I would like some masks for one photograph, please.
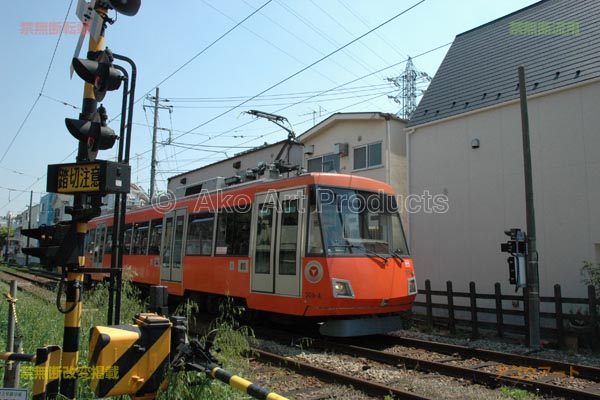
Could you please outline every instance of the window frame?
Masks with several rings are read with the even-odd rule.
[[[191,214],[189,216],[186,237],[186,243],[185,256],[212,256],[215,248],[215,234],[216,230],[215,228],[217,220],[217,214],[210,212],[203,212]],[[208,225],[210,222],[210,233],[209,231],[210,245],[208,248],[208,252],[204,252],[202,243],[200,243],[199,252],[190,252],[189,244],[196,241],[191,239],[190,233],[195,221],[199,221],[198,223]],[[207,240],[200,237],[200,241]]]
[[[214,251],[214,256],[224,256],[229,257],[233,256],[242,257],[248,257],[250,253],[251,224],[252,220],[251,204],[244,204],[241,210],[236,210],[220,209],[216,215],[216,222],[213,247]],[[225,221],[224,234],[224,238],[220,238],[223,221]],[[246,221],[240,221],[241,215],[246,215]],[[222,254],[222,247],[226,247],[226,252]],[[235,239],[229,237],[230,233]],[[234,220],[230,224],[230,218]],[[239,241],[244,238],[243,242]],[[236,252],[232,252],[235,248]]]
[[[383,148],[383,141],[378,141],[370,143],[353,147],[353,171],[359,171],[368,169],[381,167],[384,165]],[[365,153],[365,167],[357,167],[356,164],[357,157],[356,156],[356,151],[360,149],[364,149]],[[378,145],[379,146],[380,160],[379,164],[372,164],[371,157],[371,148]]]
[[[332,153],[329,153],[318,156],[307,159],[307,164],[306,164],[308,172],[331,172],[338,173],[340,172],[340,168],[341,158],[339,154]],[[325,157],[333,157],[334,167],[338,167],[336,168],[325,171],[324,168],[324,161]],[[318,171],[311,171],[308,167],[309,162],[312,161],[317,160],[320,159],[320,170]],[[337,158],[337,160],[334,159]]]

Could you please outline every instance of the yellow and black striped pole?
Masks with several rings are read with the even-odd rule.
[[[61,373],[60,360],[61,350],[60,346],[53,345],[40,348],[37,348],[35,360],[34,385],[32,397],[32,400],[42,400],[46,399],[50,396],[54,397],[58,391],[60,377]]]
[[[287,398],[267,390],[262,387],[242,378],[223,369],[216,365],[213,365],[207,374],[211,377],[219,380],[238,390],[251,396],[254,398],[264,400],[287,400]]]
[[[64,322],[64,330],[62,360],[61,366],[63,372],[60,383],[60,394],[67,399],[75,399],[77,391],[77,375],[79,352],[82,303],[82,293],[84,278],[83,268],[85,264],[84,242],[87,229],[87,222],[78,219],[74,213],[72,223],[75,224],[76,234],[76,243],[72,244],[78,249],[78,264],[63,266],[66,270],[66,300]],[[82,109],[80,119],[90,120],[97,109],[97,101],[94,94],[94,85],[86,82],[84,88]],[[88,58],[92,58],[98,52],[104,50],[104,28],[96,40],[90,35],[88,50]],[[79,194],[74,196],[73,208],[75,212],[84,210],[87,206],[88,196],[84,194]],[[78,148],[77,162],[88,161],[88,151],[86,142],[80,140]],[[96,11],[103,18],[106,14],[106,9],[97,6]]]

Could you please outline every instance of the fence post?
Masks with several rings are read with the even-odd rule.
[[[447,295],[448,317],[448,326],[449,330],[452,334],[456,333],[455,322],[454,310],[453,295],[452,283],[451,281],[447,281]]]
[[[558,284],[554,284],[554,293],[555,313],[557,336],[558,347],[561,348],[564,344],[564,329],[563,310],[562,303],[561,286]]]
[[[598,340],[600,339],[598,336],[598,328],[597,301],[595,289],[594,285],[589,285],[588,288],[589,314],[590,314],[591,336],[592,350],[597,351],[599,347]]]
[[[427,323],[427,324],[429,328],[433,328],[433,308],[432,301],[431,286],[431,282],[428,278],[425,282],[426,300]]]
[[[476,295],[476,287],[475,282],[469,282],[471,310],[472,328],[472,339],[476,339],[479,337],[478,328],[478,323]]]
[[[496,282],[494,286],[495,294],[496,316],[497,333],[499,337],[503,337],[503,308],[502,304],[501,283]]]
[[[15,340],[15,326],[14,301],[16,300],[17,292],[17,284],[16,280],[10,280],[10,295],[8,298],[9,303],[8,312],[7,340],[6,351],[9,352],[13,352],[15,345],[14,338]],[[17,369],[15,361],[7,361],[5,366],[4,383],[4,387],[9,388],[18,388]]]

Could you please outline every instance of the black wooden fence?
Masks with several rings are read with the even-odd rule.
[[[419,290],[415,306],[425,308],[424,320],[429,326],[438,325],[446,326],[451,333],[455,333],[458,325],[470,328],[472,338],[479,338],[479,328],[494,329],[501,338],[508,332],[527,335],[527,301],[526,288],[523,295],[502,294],[500,283],[495,283],[493,294],[477,293],[475,283],[470,281],[469,292],[455,292],[451,281],[446,282],[446,290],[432,290],[430,280],[425,280],[425,289]],[[545,339],[554,340],[561,345],[565,343],[565,337],[574,335],[579,337],[596,349],[600,341],[598,307],[598,301],[594,286],[588,286],[588,298],[562,297],[561,288],[557,283],[554,287],[554,297],[540,296],[541,337]],[[513,309],[504,307],[506,302],[511,302]]]

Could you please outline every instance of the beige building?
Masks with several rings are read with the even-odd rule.
[[[408,167],[408,186],[411,194],[428,192],[447,196],[449,208],[445,213],[409,213],[409,240],[421,288],[425,279],[431,279],[433,288],[443,289],[447,280],[453,281],[455,291],[467,291],[469,281],[475,281],[478,291],[492,293],[494,282],[501,282],[505,293],[514,291],[508,282],[507,253],[500,253],[500,243],[509,239],[502,231],[512,228],[526,229],[523,154],[518,83],[518,66],[525,66],[531,138],[533,179],[541,296],[552,296],[554,284],[560,284],[564,296],[587,297],[580,272],[583,261],[600,262],[600,38],[600,2],[590,0],[572,1],[547,0],[457,36],[411,120],[407,129]]]
[[[404,200],[407,194],[406,177],[406,135],[404,131],[407,122],[391,114],[376,112],[357,112],[355,113],[335,113],[299,136],[298,140],[304,145],[304,165],[308,172],[336,172],[346,174],[354,174],[386,182],[394,188],[400,200]]]

